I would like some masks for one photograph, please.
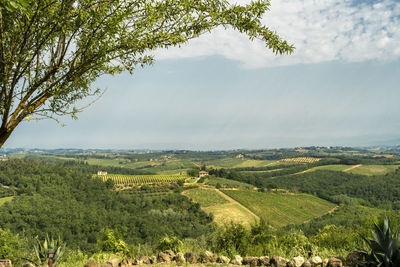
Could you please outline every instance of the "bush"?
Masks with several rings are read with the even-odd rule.
[[[166,236],[160,240],[158,245],[156,249],[159,251],[171,250],[175,252],[175,253],[180,252],[182,251],[183,245],[182,241],[180,240],[176,237],[170,237]]]
[[[318,255],[318,247],[311,243],[308,238],[304,235],[302,231],[291,231],[282,235],[277,238],[277,243],[279,247],[285,248],[286,251],[284,251],[285,256],[290,258],[300,255],[307,258],[313,255]]]
[[[105,229],[104,231],[103,229],[103,234],[100,240],[98,240],[98,244],[100,251],[118,253],[122,253],[120,254],[127,255],[129,252],[128,245],[123,241],[121,235],[117,232],[109,229]]]
[[[356,232],[351,229],[342,226],[330,225],[326,225],[325,227],[319,230],[317,234],[310,238],[313,243],[323,248],[334,249],[338,250],[339,249],[351,250],[355,247],[360,247],[361,244],[359,239],[360,239]]]
[[[247,252],[249,235],[248,232],[243,225],[231,222],[223,228],[216,232],[213,242],[213,249],[217,252],[221,252],[226,254],[227,256],[232,257],[238,254],[242,255],[246,255]]]
[[[19,235],[14,235],[8,230],[4,230],[0,229],[0,259],[9,259],[15,264],[20,262],[22,257],[22,243],[18,236]]]

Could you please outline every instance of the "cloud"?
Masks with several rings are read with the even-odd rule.
[[[214,55],[221,55],[229,59],[240,62],[244,67],[253,68],[299,64],[309,64],[332,61],[351,62],[358,62],[370,60],[386,61],[397,60],[400,56],[400,49],[398,45],[400,41],[400,2],[389,0],[382,0],[377,2],[363,1],[357,3],[347,0],[271,0],[271,11],[266,14],[263,21],[269,28],[278,32],[280,36],[297,46],[294,55],[276,56],[265,48],[262,42],[258,41],[250,42],[247,37],[230,29],[226,30],[219,28],[210,33],[189,42],[189,44],[181,48],[174,48],[167,50],[160,50],[155,53],[157,59],[183,58]]]

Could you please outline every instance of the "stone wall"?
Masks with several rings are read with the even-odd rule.
[[[240,255],[236,255],[231,259],[225,256],[218,256],[208,251],[206,251],[199,255],[189,252],[184,254],[181,252],[175,254],[172,250],[168,250],[163,252],[159,252],[155,255],[151,256],[142,256],[131,259],[124,259],[121,261],[117,259],[114,259],[102,264],[95,261],[91,261],[86,263],[85,267],[128,267],[138,265],[152,265],[156,264],[178,266],[194,264],[207,264],[212,263],[224,265],[238,266],[242,265],[247,266],[260,266],[283,267],[342,267],[347,266],[351,267],[356,266],[356,262],[360,259],[360,255],[356,252],[350,253],[346,259],[338,257],[332,257],[323,259],[318,256],[311,257],[310,259],[306,259],[300,256],[288,259],[278,256],[271,257],[266,256],[258,257],[241,257]]]
[[[175,254],[171,249],[163,252],[159,252],[155,255],[151,256],[140,256],[133,259],[127,258],[122,260],[118,259],[113,259],[102,264],[92,260],[86,263],[83,267],[129,267],[139,265],[151,265],[158,264],[166,266],[172,265],[177,266],[195,264],[199,265],[212,263],[224,265],[239,266],[260,266],[283,267],[342,267],[346,266],[350,267],[357,266],[357,261],[361,259],[359,252],[351,252],[345,259],[338,257],[323,258],[316,256],[306,259],[300,256],[288,259],[279,256],[269,257],[270,256],[252,257],[248,256],[244,257],[237,255],[231,259],[225,256],[219,256],[211,252],[206,251],[199,255],[189,252],[185,253],[179,252]],[[0,267],[12,267],[10,260],[0,260]],[[24,267],[33,265],[24,265]],[[70,266],[73,267],[79,267],[77,266]]]

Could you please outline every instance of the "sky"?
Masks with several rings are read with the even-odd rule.
[[[125,73],[113,77],[109,76],[101,77],[92,85],[105,90],[103,96],[80,114],[78,120],[62,117],[63,127],[52,121],[26,121],[19,126],[4,147],[51,148],[174,149],[209,150],[242,149],[256,149],[305,146],[365,146],[385,144],[400,144],[400,1],[392,0],[371,1],[329,0],[271,0],[271,10],[263,17],[263,22],[296,47],[294,54],[278,56],[267,50],[261,41],[249,41],[247,37],[231,30],[219,28],[190,42],[185,47],[154,51],[156,64],[138,70],[132,75]],[[237,1],[240,5],[246,1]]]

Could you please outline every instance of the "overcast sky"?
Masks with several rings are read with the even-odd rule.
[[[379,144],[400,141],[400,2],[395,0],[371,1],[325,0],[272,0],[271,11],[263,18],[263,22],[297,47],[295,53],[289,56],[275,56],[259,42],[251,42],[244,36],[230,30],[219,29],[190,42],[186,47],[155,51],[157,60],[154,66],[138,70],[133,75],[125,74],[113,77],[102,77],[93,85],[106,90],[103,97],[79,115],[79,120],[75,121],[65,117],[59,119],[67,125],[62,127],[53,121],[27,122],[22,123],[7,142],[5,147],[76,148],[177,149],[213,150],[220,149],[288,147],[314,145],[350,145],[355,146]]]

